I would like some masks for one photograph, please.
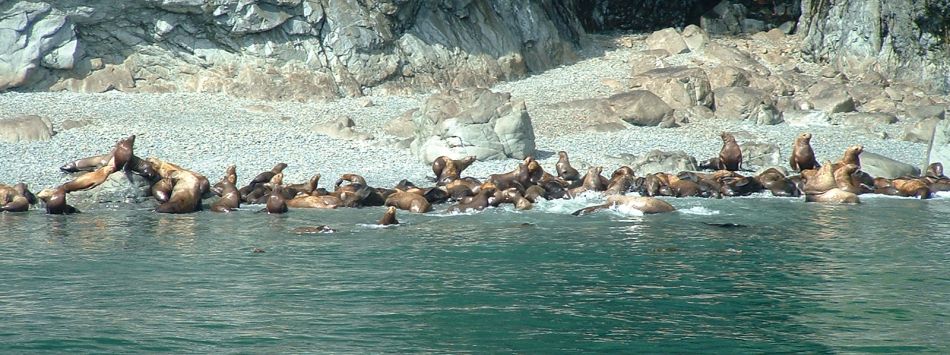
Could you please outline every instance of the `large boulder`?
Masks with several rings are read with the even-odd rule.
[[[910,125],[905,126],[901,139],[906,141],[920,143],[925,143],[930,142],[935,133],[935,129],[938,125],[947,121],[934,118],[928,118],[919,120]]]
[[[851,112],[855,110],[855,102],[849,94],[844,88],[828,88],[815,94],[810,97],[809,102],[817,109],[830,114],[846,112]]]
[[[682,109],[698,105],[711,106],[713,102],[713,98],[708,78],[702,69],[683,66],[660,68],[647,71],[635,76],[632,80],[636,85],[652,92],[661,98],[674,109]]]
[[[714,90],[723,87],[745,87],[750,86],[752,74],[741,68],[730,65],[718,65],[708,71],[707,78],[708,76],[710,87]]]
[[[659,172],[665,172],[674,174],[683,171],[694,171],[698,169],[695,157],[689,155],[681,151],[668,152],[657,150],[652,150],[644,154],[637,156],[625,156],[626,165],[630,166],[638,175],[644,175]]]
[[[606,101],[609,106],[610,110],[616,117],[633,125],[640,126],[656,126],[673,119],[673,109],[668,105],[660,97],[649,91],[643,90],[633,90],[627,92],[619,93],[611,96]]]
[[[927,165],[937,162],[942,162],[945,166],[950,165],[950,120],[943,120],[936,124],[930,142],[927,159]]]
[[[745,142],[740,144],[740,149],[743,156],[743,166],[748,167],[752,166],[757,167],[762,167],[783,165],[783,160],[780,148],[775,143],[767,143]]]
[[[497,93],[481,88],[467,90],[451,89],[430,96],[419,110],[413,113],[414,139],[410,146],[412,153],[426,163],[430,163],[439,156],[447,156],[457,158],[473,155],[479,160],[514,158],[521,159],[535,154],[535,137],[531,120],[523,100],[512,101],[510,93]]]
[[[831,125],[831,116],[824,111],[812,110],[790,110],[783,112],[783,118],[785,122],[794,127],[825,127]]]
[[[24,141],[42,141],[49,140],[53,134],[52,125],[50,121],[45,117],[33,115],[26,115],[8,119],[0,120],[0,140],[13,143]]]
[[[781,113],[776,110],[770,95],[761,90],[747,87],[724,87],[715,90],[715,108],[716,116],[720,118],[732,120],[747,120],[759,125],[772,125],[782,122]]]
[[[909,164],[898,161],[894,159],[871,152],[865,151],[860,154],[861,170],[874,177],[881,177],[891,179],[903,176],[920,176],[920,169]]]
[[[690,50],[681,34],[675,28],[667,28],[653,32],[646,40],[646,43],[649,49],[654,50],[664,50],[671,54],[678,54],[691,51]]]

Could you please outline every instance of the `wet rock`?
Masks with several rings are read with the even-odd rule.
[[[613,95],[606,100],[611,112],[618,118],[631,124],[638,126],[655,126],[659,125],[663,122],[672,119],[673,109],[668,105],[660,97],[649,91],[643,90],[634,90]]]
[[[664,50],[673,55],[683,53],[691,51],[690,50],[680,33],[675,28],[667,28],[653,32],[646,40],[646,44],[650,50]]]
[[[860,154],[861,171],[865,172],[874,177],[882,177],[892,179],[904,176],[920,176],[920,169],[911,165],[871,152],[865,151]]]
[[[0,140],[12,143],[24,141],[43,141],[48,140],[53,136],[52,123],[45,117],[30,115],[26,115],[13,118],[0,120]]]
[[[440,92],[429,97],[421,109],[413,114],[414,138],[411,147],[412,153],[426,163],[430,163],[436,158],[443,155],[457,158],[473,155],[479,160],[504,159],[509,158],[522,159],[535,153],[535,138],[532,123],[523,100],[512,100],[510,93],[496,93],[486,89],[478,88],[463,90],[453,89]]]
[[[71,203],[78,207],[83,206],[93,206],[97,204],[130,203],[142,203],[151,200],[149,196],[151,187],[150,182],[143,177],[135,174],[120,171],[112,174],[100,185],[88,190],[81,191],[77,191],[70,193],[68,198]],[[75,177],[67,177],[66,181],[70,180]]]
[[[677,66],[678,67],[662,68],[647,71],[631,79],[642,88],[655,94],[671,107],[675,109],[691,107],[696,105],[711,106],[713,102],[713,98],[708,78],[702,69]]]

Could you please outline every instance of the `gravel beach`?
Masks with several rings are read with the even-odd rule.
[[[156,156],[218,180],[229,163],[238,165],[239,186],[261,171],[268,170],[277,162],[286,162],[285,182],[302,182],[317,172],[323,176],[320,186],[332,184],[341,173],[362,173],[373,186],[391,186],[403,178],[425,185],[432,170],[410,154],[408,149],[394,147],[397,140],[381,130],[387,122],[422,104],[426,96],[371,96],[367,98],[349,98],[323,103],[269,102],[241,99],[227,96],[191,93],[159,94],[131,94],[112,92],[100,94],[7,92],[0,95],[0,118],[31,114],[49,117],[56,133],[49,141],[10,143],[0,142],[0,183],[27,182],[35,192],[69,180],[57,167],[71,160],[108,152],[118,139],[136,133],[135,153],[143,157]],[[596,97],[605,97],[614,93],[605,80],[626,81],[630,76],[630,58],[643,50],[641,43],[630,46],[606,46],[587,50],[587,57],[572,65],[560,67],[521,80],[497,84],[492,90],[511,92],[513,97],[525,99],[534,125],[539,160],[545,168],[553,170],[558,150],[568,151],[575,166],[602,165],[608,173],[617,167],[615,156],[622,154],[641,154],[653,149],[669,151],[680,150],[702,160],[716,155],[721,146],[720,131],[738,132],[739,143],[751,141],[777,144],[786,158],[796,136],[805,130],[814,133],[812,143],[819,160],[836,160],[848,145],[863,144],[866,150],[919,166],[926,157],[927,145],[898,140],[902,122],[882,128],[891,139],[841,126],[794,127],[784,123],[772,126],[757,126],[751,123],[711,119],[693,122],[677,128],[633,127],[618,132],[602,133],[578,129],[576,112],[554,108],[555,104]],[[374,135],[375,139],[364,141],[341,140],[314,133],[312,127],[347,115],[355,121],[357,130]],[[465,173],[482,178],[491,173],[510,171],[518,164],[516,160],[477,162]],[[88,121],[87,126],[65,129],[63,123],[70,121]]]

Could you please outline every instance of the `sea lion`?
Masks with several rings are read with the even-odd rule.
[[[290,208],[304,208],[327,209],[335,209],[343,204],[342,200],[336,196],[328,195],[315,196],[311,195],[301,195],[286,201],[287,206]]]
[[[440,185],[445,184],[453,180],[459,179],[462,172],[476,160],[476,156],[467,156],[462,159],[452,159],[446,156],[440,156],[434,160],[431,167],[436,179],[436,183]]]
[[[226,176],[219,184],[221,188],[220,198],[211,205],[211,211],[216,212],[229,212],[240,207],[241,197],[240,199],[240,194],[233,182]]]
[[[571,196],[577,196],[587,191],[601,192],[606,190],[608,182],[601,174],[603,167],[598,166],[596,167],[589,167],[587,173],[582,177],[580,186],[570,190]]]
[[[944,174],[944,168],[942,162],[936,162],[928,165],[927,171],[925,176],[934,178],[943,179],[948,178]]]
[[[277,173],[272,178],[270,183],[273,185],[265,206],[266,212],[270,214],[278,214],[285,213],[289,210],[285,199],[282,193],[283,188],[281,184],[283,175],[282,173]]]
[[[159,213],[171,213],[175,214],[182,213],[191,213],[201,209],[201,181],[197,174],[185,169],[171,171],[167,176],[171,181],[173,186],[168,200],[156,207],[155,211]]]
[[[741,150],[735,138],[732,134],[723,131],[721,134],[723,145],[719,153],[718,169],[721,170],[736,171],[740,170],[742,163],[742,155]]]
[[[794,182],[786,177],[782,172],[774,168],[769,168],[759,174],[756,178],[760,184],[771,192],[773,196],[782,197],[796,197],[800,196],[800,192]]]
[[[384,205],[398,208],[403,210],[407,210],[411,212],[422,213],[428,212],[432,210],[431,204],[422,193],[421,189],[419,193],[403,191],[398,191],[388,196],[385,201]]]
[[[249,184],[250,185],[265,183],[270,182],[274,175],[281,173],[287,167],[286,163],[281,162],[277,164],[269,171],[262,172],[257,175],[253,178]]]
[[[792,169],[797,172],[808,169],[818,169],[820,166],[816,159],[815,154],[810,144],[810,140],[813,136],[809,133],[801,133],[796,139],[793,145],[792,152],[789,162]]]
[[[802,174],[805,179],[802,191],[807,195],[815,195],[823,193],[836,187],[837,186],[833,172],[834,167],[831,163],[826,161],[818,170],[811,173],[812,170],[805,170]],[[810,172],[807,175],[806,172]]]
[[[863,145],[852,145],[845,150],[841,159],[833,164],[835,170],[845,165],[850,164],[856,165],[860,169],[861,165],[859,156],[863,151]]]
[[[515,188],[509,188],[504,191],[505,199],[514,205],[516,210],[528,210],[532,208],[533,204],[526,198]]]
[[[825,191],[815,190],[816,189],[806,190],[806,202],[843,203],[857,204],[861,202],[857,194],[853,192],[856,188],[852,184],[851,174],[858,170],[858,166],[854,164],[846,164],[833,172],[833,179],[835,183],[834,187]],[[820,172],[826,168],[824,165],[819,171],[819,175],[824,173]],[[822,178],[820,175],[815,178]],[[808,187],[806,181],[806,188]]]
[[[321,174],[315,174],[305,183],[296,184],[292,184],[285,186],[285,191],[289,192],[290,198],[294,198],[296,196],[300,194],[309,195],[316,189],[320,179],[321,179]],[[285,198],[286,196],[289,194],[285,194]]]
[[[90,189],[102,184],[116,169],[115,160],[111,159],[109,163],[91,172],[85,173],[74,179],[62,185],[62,186],[66,193],[77,191]]]
[[[898,178],[891,181],[894,188],[898,191],[900,196],[909,197],[916,197],[922,199],[928,199],[932,197],[932,192],[930,187],[925,182],[920,179],[912,178]]]
[[[399,223],[396,217],[396,206],[389,206],[386,211],[382,217],[378,222],[379,225],[387,226],[388,225],[398,225]]]
[[[579,216],[588,214],[605,209],[613,207],[633,208],[645,214],[652,214],[676,211],[675,207],[664,201],[656,198],[625,195],[608,196],[606,203],[600,205],[592,206],[573,212],[572,215]]]
[[[151,186],[150,190],[153,197],[160,203],[164,203],[168,201],[171,195],[172,190],[174,184],[170,178],[162,178]]]
[[[111,154],[101,154],[103,155],[98,155],[80,159],[67,163],[58,168],[65,173],[73,173],[83,171],[92,171],[107,164],[111,158]]]
[[[572,181],[580,179],[580,175],[578,171],[571,165],[569,160],[568,155],[565,151],[558,151],[559,159],[555,166],[556,168],[557,176],[562,179],[569,181]]]
[[[47,214],[67,214],[80,213],[77,209],[66,203],[66,191],[61,186],[53,189],[46,189],[37,194],[37,197],[44,202]]]
[[[489,175],[487,181],[494,185],[498,189],[506,189],[511,187],[515,187],[523,190],[525,187],[530,185],[530,175],[528,167],[524,162],[520,162],[516,169],[507,173],[499,174],[493,174]]]
[[[237,185],[236,165],[230,165],[226,167],[225,173],[220,181],[212,186],[211,189],[213,193],[220,195],[222,194],[223,184],[228,183],[235,186]]]
[[[491,183],[485,183],[474,196],[470,196],[462,199],[456,204],[448,208],[448,212],[463,212],[469,210],[481,211],[490,205],[490,197],[492,197],[497,189],[495,185]]]

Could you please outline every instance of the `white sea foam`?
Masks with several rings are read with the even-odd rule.
[[[714,210],[701,206],[694,206],[692,207],[678,210],[682,213],[693,215],[700,215],[705,216],[716,215],[720,214],[720,210]]]

